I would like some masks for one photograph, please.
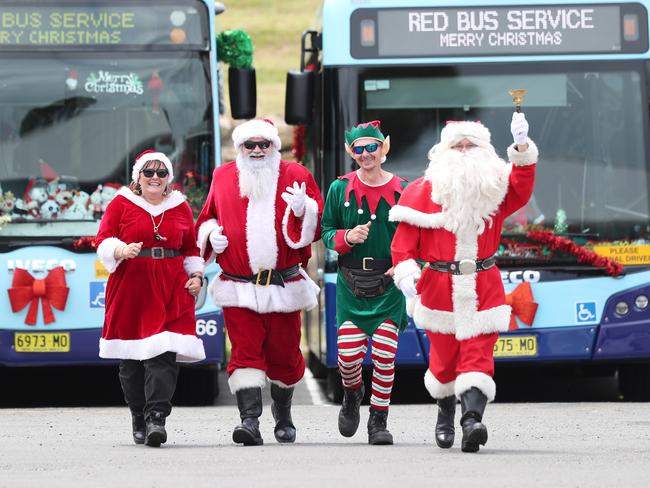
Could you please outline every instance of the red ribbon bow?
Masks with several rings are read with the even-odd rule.
[[[510,318],[509,330],[517,330],[518,326],[516,318],[518,318],[526,325],[531,326],[534,320],[538,306],[538,305],[534,300],[530,283],[526,282],[519,285],[510,293],[506,295],[506,304],[512,306],[512,312]]]
[[[52,306],[59,310],[65,309],[69,289],[66,285],[65,272],[61,266],[52,269],[44,279],[37,279],[24,269],[16,269],[13,276],[12,287],[8,291],[11,306],[14,313],[21,311],[28,303],[30,306],[24,322],[29,325],[35,325],[38,311],[38,302],[41,301],[44,323],[48,324],[55,321]]]

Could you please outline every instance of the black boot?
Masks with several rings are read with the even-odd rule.
[[[272,383],[271,386],[271,396],[273,400],[271,407],[273,417],[276,423],[274,433],[276,440],[281,443],[291,443],[295,441],[296,435],[296,430],[291,418],[291,405],[294,388],[284,388]]]
[[[166,442],[167,438],[167,434],[165,428],[165,417],[163,413],[158,411],[152,411],[146,419],[146,430],[145,445],[153,447],[158,447]]]
[[[133,439],[135,444],[144,444],[146,435],[146,427],[144,415],[142,412],[135,412],[131,411],[132,421],[132,425]]]
[[[454,442],[455,436],[454,420],[456,405],[456,397],[453,395],[441,399],[437,399],[438,411],[437,423],[435,429],[436,443],[441,448],[451,448]]]
[[[477,452],[479,449],[479,445],[485,445],[488,438],[488,434],[486,426],[481,423],[487,402],[487,398],[477,387],[473,387],[461,394],[461,400],[462,416],[460,421],[463,432],[461,450],[464,452]]]
[[[362,383],[360,388],[355,390],[344,389],[344,395],[338,418],[338,426],[340,434],[346,437],[352,437],[357,431],[360,420],[360,416],[359,411],[361,403],[365,393],[364,383]]]
[[[242,423],[235,427],[232,438],[235,443],[242,444],[246,446],[257,445],[262,445],[263,441],[259,429],[259,418],[262,413],[262,395],[260,387],[252,387],[236,391],[237,402]]]
[[[372,445],[393,445],[393,438],[391,433],[386,429],[387,423],[388,410],[378,410],[371,407],[369,410],[370,414],[367,425],[368,429],[368,442]]]

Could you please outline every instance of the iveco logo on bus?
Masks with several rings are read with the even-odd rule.
[[[539,282],[542,274],[538,271],[530,270],[518,270],[516,271],[501,271],[501,277],[504,284],[514,284],[526,282],[532,283]]]
[[[7,262],[8,270],[13,271],[18,268],[24,269],[29,271],[38,272],[48,271],[58,266],[63,267],[65,271],[72,271],[76,270],[76,262],[72,259],[14,259],[8,259]]]

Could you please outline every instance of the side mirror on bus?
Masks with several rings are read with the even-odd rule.
[[[285,119],[288,125],[305,125],[310,123],[312,119],[313,111],[314,71],[305,70],[307,71],[289,71],[287,74],[285,106]]]
[[[256,76],[254,68],[237,68],[229,67],[228,73],[229,83],[229,95],[232,117],[235,119],[251,119],[255,117],[256,113]]]

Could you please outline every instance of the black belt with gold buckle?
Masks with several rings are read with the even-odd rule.
[[[255,275],[245,276],[235,275],[222,271],[222,274],[226,277],[234,281],[245,282],[251,282],[258,286],[268,287],[270,285],[276,285],[284,287],[285,281],[300,275],[300,268],[298,264],[282,270],[268,269],[261,269]]]
[[[142,248],[139,252],[138,257],[150,257],[154,259],[172,258],[174,257],[181,256],[181,252],[179,250],[160,247],[153,247],[149,248]]]
[[[456,275],[466,275],[487,270],[496,265],[496,257],[492,256],[481,260],[473,260],[467,259],[456,261],[442,261],[428,262],[426,266],[431,269],[437,271],[450,273]]]

